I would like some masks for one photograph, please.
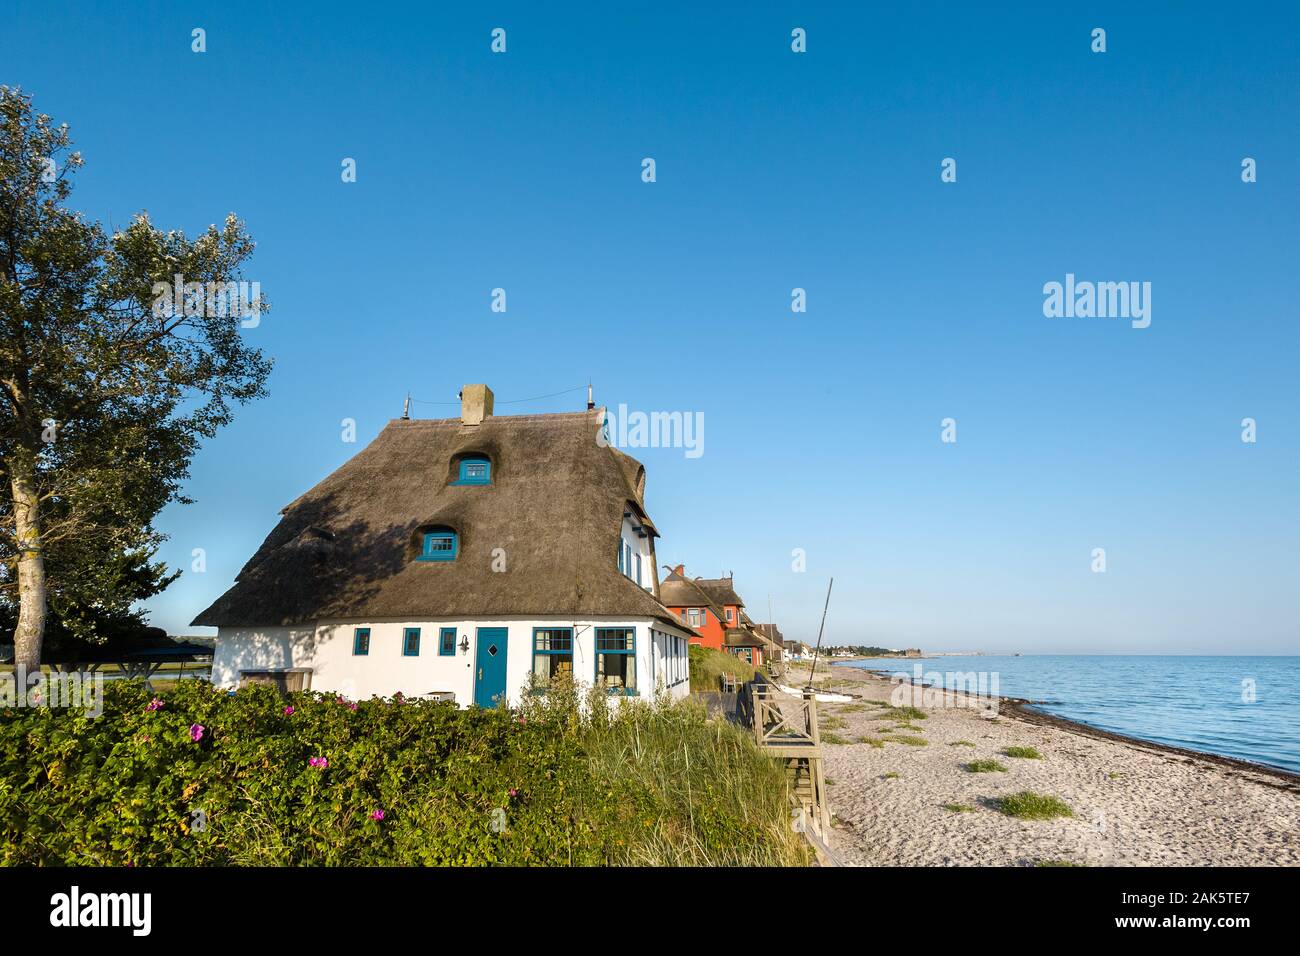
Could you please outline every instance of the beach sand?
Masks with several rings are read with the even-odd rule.
[[[819,703],[830,808],[834,816],[833,850],[850,865],[1033,865],[1051,862],[1109,866],[1300,865],[1300,778],[1097,733],[1074,723],[1017,712],[1015,705],[1000,705],[996,719],[984,719],[976,709],[954,706],[954,695],[925,691],[924,718],[910,721],[918,730],[895,730],[899,719],[884,719],[872,701],[888,704],[898,686],[858,668],[833,667],[828,678],[834,689],[862,698],[850,704]],[[1023,790],[1055,796],[1071,808],[1074,817],[1023,821],[1000,812],[996,799]],[[925,739],[926,745],[886,742],[882,748],[855,740],[889,735]],[[974,760],[997,760],[1007,772],[971,773],[963,766]],[[1042,759],[1013,758],[1001,753],[1007,746],[1035,747]],[[785,682],[802,686],[808,673],[795,667]],[[921,689],[906,687],[907,705]],[[969,806],[968,812],[944,808],[946,804]],[[851,742],[830,742],[828,735]]]

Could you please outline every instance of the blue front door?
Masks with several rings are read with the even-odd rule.
[[[494,707],[506,691],[506,668],[508,633],[507,628],[477,628],[476,673],[474,703],[482,707]]]

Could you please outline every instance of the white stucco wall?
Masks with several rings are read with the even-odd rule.
[[[449,691],[462,707],[473,702],[478,628],[507,628],[506,689],[511,703],[516,705],[533,667],[533,629],[540,627],[572,627],[574,631],[573,671],[579,680],[590,686],[595,676],[595,628],[600,627],[634,627],[636,631],[637,689],[642,697],[650,696],[662,685],[677,699],[689,694],[687,634],[652,619],[593,618],[580,621],[509,617],[476,620],[327,622],[311,627],[219,628],[212,671],[213,684],[227,689],[237,688],[242,671],[307,670],[306,687],[357,699],[403,693],[406,697]],[[418,657],[402,655],[402,637],[407,627],[421,628],[421,643]],[[454,656],[439,656],[439,629],[455,626],[458,644]],[[370,654],[362,656],[352,654],[356,628],[370,628]],[[468,650],[460,650],[461,639],[468,639]],[[675,658],[672,638],[678,638]]]
[[[630,519],[625,517],[622,524],[621,539],[626,545],[631,547],[634,558],[631,568],[624,567],[624,574],[646,590],[653,591],[655,570],[651,553],[651,538],[639,536],[636,530],[638,526]],[[637,577],[635,555],[640,557],[640,576]]]

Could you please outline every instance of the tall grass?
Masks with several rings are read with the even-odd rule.
[[[716,691],[720,688],[720,679],[723,674],[729,674],[744,682],[752,680],[756,672],[755,668],[743,660],[730,654],[697,645],[691,645],[689,649],[690,684],[693,692]]]
[[[553,692],[529,700],[523,715],[566,727],[575,737],[592,781],[589,803],[596,819],[609,820],[604,794],[616,794],[621,806],[614,813],[625,836],[613,842],[614,865],[649,866],[796,866],[809,863],[809,849],[792,827],[783,766],[757,749],[750,735],[726,722],[709,720],[704,706],[691,700],[676,702],[666,695],[647,701],[621,699],[610,707],[607,699],[591,693],[582,701],[574,691]]]

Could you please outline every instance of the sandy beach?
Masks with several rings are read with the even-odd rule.
[[[1300,865],[1300,778],[1226,759],[1204,758],[1152,744],[1138,743],[1002,704],[992,720],[973,708],[954,706],[956,694],[926,691],[921,716],[908,719],[885,708],[897,686],[864,670],[840,666],[831,668],[828,689],[856,697],[851,703],[819,703],[830,805],[835,829],[831,845],[846,863],[857,865],[1033,865],[1170,866],[1215,865]],[[1057,797],[1074,815],[1040,820],[1011,817],[1000,811],[997,800],[1022,790]],[[995,760],[1005,771],[969,772],[969,763]],[[1040,759],[1007,756],[1008,747],[1034,747]],[[808,670],[793,668],[786,683],[804,684]]]

